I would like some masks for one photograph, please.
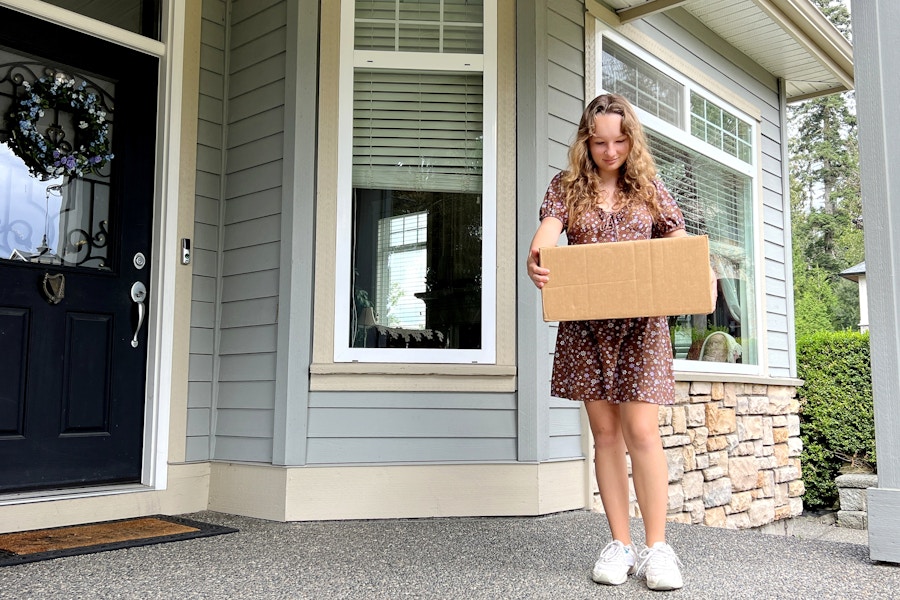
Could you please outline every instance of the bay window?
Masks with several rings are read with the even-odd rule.
[[[756,124],[720,99],[635,46],[605,33],[599,36],[598,79],[602,92],[618,93],[629,99],[639,113],[659,175],[683,211],[688,233],[709,236],[711,263],[718,280],[718,298],[715,310],[711,315],[682,315],[669,318],[676,368],[695,370],[750,372],[759,364],[758,349],[759,323],[757,300],[757,270],[754,237],[756,178]]]

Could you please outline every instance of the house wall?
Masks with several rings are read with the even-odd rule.
[[[279,282],[285,282],[283,238],[291,232],[280,219],[285,201],[296,207],[311,199],[283,188],[285,147],[310,132],[293,130],[285,139],[286,65],[298,62],[287,40],[287,14],[295,14],[289,1],[250,4],[247,0],[204,0],[201,125],[198,171],[197,247],[204,254],[195,266],[188,459],[214,461],[209,508],[257,515],[255,496],[246,490],[247,477],[259,482],[253,494],[276,495],[280,501],[264,510],[266,518],[356,518],[356,502],[342,503],[362,476],[380,490],[406,489],[405,496],[385,495],[380,516],[472,514],[465,483],[475,474],[463,467],[491,463],[511,486],[524,472],[502,468],[564,461],[590,481],[590,467],[581,404],[550,398],[549,381],[555,329],[541,322],[540,299],[517,260],[516,388],[479,387],[474,376],[461,389],[448,388],[446,375],[421,369],[422,386],[392,392],[389,378],[375,368],[312,363],[312,375],[328,375],[313,382],[302,399],[276,390],[279,352],[310,343],[307,335],[277,345]],[[702,404],[704,417],[747,407],[728,404],[738,396],[755,396],[754,413],[739,413],[753,424],[777,413],[779,425],[795,422],[792,388],[764,377],[788,377],[794,371],[788,345],[779,82],[725,45],[682,10],[628,26],[664,52],[681,57],[694,72],[756,107],[760,118],[760,226],[764,228],[759,267],[764,273],[767,372],[757,378],[679,374],[682,404]],[[551,175],[566,166],[566,154],[586,95],[585,8],[581,0],[539,0],[533,3],[501,2],[501,47],[517,49],[501,59],[501,118],[515,118],[516,178],[516,256],[524,256],[537,222],[537,209]],[[684,407],[661,417],[670,438],[669,455],[714,453],[723,463],[684,469],[724,479],[702,497],[734,484],[723,462],[759,450],[761,459],[774,453],[767,439],[745,438],[737,423],[709,444],[702,434],[678,431],[681,415],[700,409]],[[320,91],[333,92],[331,62],[338,26],[333,7],[320,6],[321,74]],[[410,489],[411,464],[433,468],[442,481],[455,482],[440,499]],[[329,223],[334,176],[318,154],[317,218]],[[332,102],[320,108],[318,153],[328,154],[337,115]],[[333,242],[318,240],[316,294],[328,291],[331,260],[321,252]],[[589,504],[589,494],[570,489],[552,504],[557,510]],[[274,415],[281,409],[303,423],[302,429],[276,431]],[[670,482],[696,505],[694,474]],[[696,507],[683,502],[669,514],[673,520],[696,519]],[[733,508],[722,508],[703,520],[715,524]],[[768,469],[796,465],[793,453],[787,466],[763,460]],[[697,413],[692,426],[699,431],[708,426]],[[277,438],[302,437],[276,442],[294,449],[272,450]],[[708,390],[739,390],[718,397]],[[523,497],[509,488],[508,502]],[[542,489],[520,489],[525,497]],[[275,463],[296,469],[263,467]],[[741,516],[724,524],[745,523]]]
[[[193,247],[191,319],[186,448],[184,457],[189,461],[207,460],[210,456],[216,316],[218,303],[218,266],[224,138],[226,45],[226,2],[222,0],[203,0],[202,5],[198,117],[197,132],[197,158]]]
[[[276,337],[280,251],[286,44],[286,1],[204,0],[201,60],[201,92],[194,280],[187,460],[220,459],[271,462],[275,389]]]

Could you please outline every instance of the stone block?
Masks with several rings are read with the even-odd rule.
[[[702,472],[698,471],[686,472],[682,481],[683,492],[685,499],[685,507],[689,503],[688,501],[702,497],[704,490],[704,477]]]
[[[708,395],[690,395],[690,404],[701,404],[705,405],[711,402],[711,397]]]
[[[778,521],[779,520],[787,519],[791,517],[791,509],[790,505],[786,504],[785,505],[777,506],[775,507],[774,520]]]
[[[777,483],[775,487],[774,501],[776,507],[788,505],[789,501],[788,483]]]
[[[668,495],[667,510],[671,513],[676,511],[681,512],[684,502],[684,492],[681,484],[670,484],[668,487]]]
[[[793,437],[801,435],[800,426],[800,419],[799,415],[795,414],[787,415],[787,424],[789,435]]]
[[[709,430],[705,427],[698,427],[695,429],[691,429],[691,431],[694,435],[693,441],[691,442],[694,446],[694,450],[698,452],[706,452],[706,442],[709,438]],[[706,414],[705,410],[703,414]]]
[[[776,459],[776,463],[780,466],[785,466],[789,464],[790,450],[787,444],[783,443],[784,444],[775,444],[773,447],[774,452],[773,453]]]
[[[720,451],[709,453],[708,454],[710,461],[710,466],[720,466],[727,469],[729,457],[727,451],[722,450],[724,451]]]
[[[727,448],[728,442],[725,436],[712,436],[707,439],[706,448],[707,452],[713,452],[722,450]]]
[[[724,399],[724,384],[721,382],[712,382],[710,392],[711,398],[715,401],[719,401]]]
[[[747,490],[743,492],[737,492],[732,494],[732,499],[728,506],[727,512],[730,514],[744,512],[748,510],[753,501],[753,494]]]
[[[675,384],[674,396],[675,400],[675,404],[681,404],[689,402],[690,394],[690,382],[677,381]]]
[[[742,441],[762,439],[763,435],[763,420],[762,416],[754,415],[756,416],[744,416],[737,419],[737,432],[739,440]]]
[[[842,527],[864,530],[867,529],[867,513],[860,511],[848,511],[840,510],[837,514],[837,526]]]
[[[787,419],[788,415],[775,415],[769,417],[771,420],[774,427],[787,427]]]
[[[712,466],[702,471],[705,481],[710,481],[719,479],[724,478],[727,474],[727,469],[722,466]]]
[[[790,457],[798,457],[802,455],[803,446],[802,439],[798,437],[792,437],[788,439],[788,453]]]
[[[672,407],[668,406],[659,406],[658,411],[658,425],[661,427],[671,425]]]
[[[777,467],[777,463],[776,458],[772,455],[768,455],[766,456],[760,456],[756,458],[757,464],[757,469],[760,470],[773,469]]]
[[[762,440],[764,445],[770,446],[774,444],[774,439],[773,432],[774,426],[771,417],[763,417],[763,423]]]
[[[662,438],[662,444],[664,448],[672,448],[678,446],[685,446],[690,444],[690,438],[686,435],[669,435]]]
[[[805,485],[802,479],[799,479],[794,481],[788,482],[788,495],[793,498],[794,497],[801,497],[805,492]]]
[[[685,472],[692,471],[696,469],[695,451],[693,445],[687,445],[682,448],[683,456],[683,467]]]
[[[710,431],[710,435],[718,435],[736,432],[736,415],[734,409],[720,408],[713,404],[706,405],[706,424]]]
[[[773,439],[776,444],[782,443],[786,443],[790,436],[787,427],[773,427]]]
[[[757,487],[758,475],[757,463],[755,457],[751,456],[731,458],[728,464],[728,475],[732,482],[733,490],[738,491],[750,490]]]
[[[700,524],[705,522],[706,510],[701,499],[686,501],[684,507],[684,512],[690,515],[692,524]]]
[[[695,454],[695,467],[697,470],[701,470],[709,468],[709,455],[705,453],[701,454]]]
[[[761,499],[753,502],[748,510],[750,519],[751,527],[759,527],[775,520],[775,507],[773,499]]]
[[[763,395],[761,396],[747,396],[749,405],[748,410],[749,414],[754,414],[765,415],[769,414],[769,398]]]
[[[685,407],[671,407],[671,423],[674,433],[679,434],[685,434],[687,430],[686,412]]]
[[[690,427],[703,427],[706,423],[706,413],[705,406],[701,404],[692,404],[685,407],[687,425]]]
[[[746,456],[755,457],[756,455],[756,447],[754,441],[744,441],[746,442],[741,442],[736,445],[730,453],[735,456],[748,457]]]
[[[793,465],[783,467],[779,467],[774,470],[775,482],[778,483],[786,483],[795,480],[800,479],[801,475],[800,471]]]
[[[704,427],[706,424],[706,404],[689,404],[684,411],[688,427]]]
[[[668,467],[668,480],[670,483],[680,481],[684,475],[684,460],[683,453],[680,447],[666,449],[665,451]]]
[[[692,524],[692,518],[690,514],[681,512],[670,514],[666,515],[666,521],[671,523]]]
[[[759,497],[768,498],[773,498],[775,491],[775,483],[774,472],[770,470],[759,471],[758,475],[757,484],[759,491]]]
[[[723,392],[724,395],[723,400],[723,406],[728,407],[736,407],[738,402],[738,397],[736,392],[736,388],[735,384],[729,383],[724,383],[723,386],[724,387]]]
[[[839,502],[840,510],[847,511],[867,511],[867,490],[859,488],[851,488],[838,486],[839,498]]]
[[[725,527],[729,529],[748,529],[751,527],[749,513],[743,512],[729,515],[726,518],[726,523]]]
[[[877,474],[869,473],[847,473],[839,476],[835,479],[836,485],[840,488],[851,488],[866,489],[872,487],[877,487],[878,483]]]
[[[705,508],[721,507],[730,503],[732,494],[732,487],[731,482],[726,476],[712,481],[707,481],[704,485],[704,493],[703,500]]]
[[[793,517],[800,516],[803,512],[804,508],[802,498],[797,497],[790,499],[791,516]]]
[[[758,395],[767,396],[768,386],[761,384],[751,384],[751,388],[750,393],[754,395]]]
[[[696,382],[691,382],[690,391],[691,396],[710,395],[711,393],[712,386],[711,382]]]
[[[750,405],[748,397],[744,396],[737,396],[735,404],[736,413],[739,415],[746,415],[750,414]]]
[[[769,394],[769,414],[774,415],[785,415],[790,414],[792,405],[790,396],[778,395],[773,395]]]
[[[670,426],[660,426],[659,429],[660,436],[663,437],[670,436],[674,434],[674,429]]]
[[[703,524],[707,526],[716,527],[725,527],[727,522],[724,509],[720,507],[714,507],[716,508],[707,509],[705,512]]]

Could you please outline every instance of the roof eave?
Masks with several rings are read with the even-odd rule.
[[[813,56],[821,62],[835,75],[837,86],[811,94],[789,98],[791,102],[854,89],[853,46],[821,12],[810,0],[753,0],[759,7],[778,23],[800,44]]]

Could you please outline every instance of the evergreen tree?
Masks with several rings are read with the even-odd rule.
[[[859,158],[854,96],[852,91],[813,99],[790,108],[789,116],[791,128],[790,150],[792,233],[794,264],[795,310],[798,334],[823,329],[837,330],[857,327],[859,319],[858,285],[840,277],[839,272],[864,260],[861,204],[859,188]],[[845,36],[850,37],[850,14],[842,0],[814,0],[821,10]]]

